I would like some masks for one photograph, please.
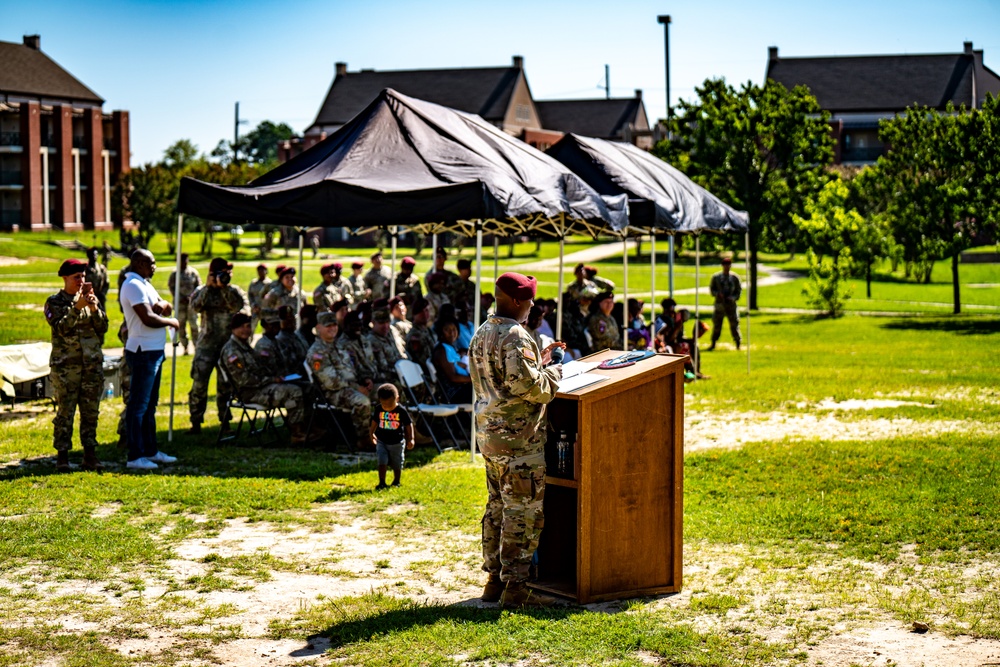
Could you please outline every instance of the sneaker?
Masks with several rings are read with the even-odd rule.
[[[145,458],[149,461],[156,463],[168,464],[177,462],[177,458],[169,455],[161,451],[157,451],[155,455]]]
[[[127,462],[126,466],[128,469],[151,470],[158,468],[157,464],[147,458],[139,458]]]

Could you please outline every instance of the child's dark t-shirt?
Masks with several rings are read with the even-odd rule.
[[[407,411],[403,406],[398,405],[392,410],[386,411],[380,406],[373,411],[372,422],[376,424],[375,433],[378,440],[385,444],[403,444],[405,433],[405,427],[412,423]]]

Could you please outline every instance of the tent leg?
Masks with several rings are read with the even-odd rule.
[[[303,266],[304,244],[304,239],[307,228],[301,227],[299,230],[299,251],[298,274],[299,286],[296,313],[296,325],[298,329],[301,325],[301,312],[303,304],[303,293],[304,283]]]
[[[749,297],[747,300],[748,305],[746,323],[746,341],[747,363],[747,372],[749,376],[751,371],[750,360],[750,324],[751,314],[749,306]],[[750,277],[750,252],[749,231],[745,235],[745,240],[746,280],[749,281]],[[749,294],[749,290],[746,292]]]
[[[623,230],[623,290],[623,310],[622,347],[623,351],[628,351],[628,326],[629,322],[628,313],[628,256],[627,235],[625,230]]]
[[[556,340],[562,340],[562,326],[563,304],[564,278],[564,236],[560,234],[559,241],[559,263],[558,286],[558,293],[556,301]]]
[[[696,380],[700,370],[700,357],[699,336],[698,336],[700,325],[700,302],[699,298],[700,286],[700,236],[695,234],[695,248],[696,252],[695,257],[695,317],[692,348],[695,373]]]
[[[432,236],[432,265],[436,260],[438,245],[438,233],[433,233]]]
[[[649,335],[647,343],[647,349],[656,349],[653,342],[656,331],[653,331],[655,322],[656,290],[656,236],[651,231],[650,236],[650,255],[651,283],[651,299],[650,304],[651,314],[649,328]]]
[[[395,270],[397,254],[397,239],[398,227],[393,225],[390,229],[391,237],[391,254],[390,277],[390,298],[395,297]]]
[[[668,242],[668,283],[669,295],[672,299],[674,295],[674,254],[675,240],[673,235],[670,235]]]
[[[173,350],[171,366],[171,378],[170,401],[167,442],[173,442],[174,399],[175,395],[176,377],[177,348],[179,331],[175,330],[172,337]],[[184,214],[179,214],[178,219],[177,242],[175,252],[175,275],[173,301],[176,310],[180,303],[180,288],[182,241]],[[175,312],[175,316],[179,317],[179,313]]]
[[[477,329],[481,324],[481,288],[482,266],[482,229],[481,223],[477,225],[476,236],[476,275],[475,290],[474,319]],[[475,462],[476,442],[476,424],[475,411],[470,413],[471,419],[470,457],[473,463]],[[475,392],[473,392],[473,406],[476,400]]]

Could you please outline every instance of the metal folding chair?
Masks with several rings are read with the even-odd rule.
[[[444,424],[453,443],[457,444],[458,441],[447,419],[459,413],[459,408],[453,404],[422,403],[417,398],[416,391],[420,386],[425,385],[425,379],[420,365],[410,360],[400,359],[395,364],[395,369],[410,402],[407,408],[416,411],[435,444],[439,452],[444,451],[433,429],[431,419],[440,418]],[[433,391],[428,391],[431,401],[433,401]]]
[[[329,403],[322,388],[315,382],[312,369],[306,359],[303,364],[307,378],[312,386],[316,388],[317,398],[314,399],[306,432],[311,432],[317,411],[325,412],[339,434],[342,441],[350,452],[356,451],[356,444],[361,434],[357,434],[353,440],[349,439],[341,421],[344,418],[351,425],[350,412]],[[355,430],[352,424],[350,430]]]
[[[239,420],[236,428],[226,435],[220,430],[217,444],[232,441],[237,441],[241,438],[244,422],[248,425],[247,435],[253,437],[257,442],[258,446],[266,446],[279,443],[280,437],[275,421],[275,415],[279,416],[286,422],[285,414],[280,407],[270,408],[260,404],[243,402],[235,388],[228,398],[228,407],[231,413],[239,412]],[[220,378],[223,382],[232,386],[228,375],[222,363],[218,363],[216,368]],[[259,427],[257,422],[263,418],[263,425]],[[264,438],[269,434],[273,435],[269,440]]]

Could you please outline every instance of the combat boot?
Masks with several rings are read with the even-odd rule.
[[[57,450],[57,455],[56,470],[59,472],[69,472],[71,469],[69,461],[69,451]]]
[[[555,598],[540,593],[529,588],[525,582],[508,582],[499,601],[500,608],[505,609],[535,608],[556,606],[558,602]]]
[[[289,425],[289,429],[292,437],[290,438],[291,444],[303,444],[307,442],[308,436],[301,424],[295,423]]]
[[[189,435],[201,435],[201,422],[192,422],[188,432]]]
[[[81,468],[86,471],[93,471],[100,472],[105,469],[98,459],[96,453],[94,446],[84,446],[84,456]]]
[[[504,585],[499,576],[495,574],[490,574],[488,580],[485,584],[481,598],[482,601],[492,603],[500,601],[504,590]]]

